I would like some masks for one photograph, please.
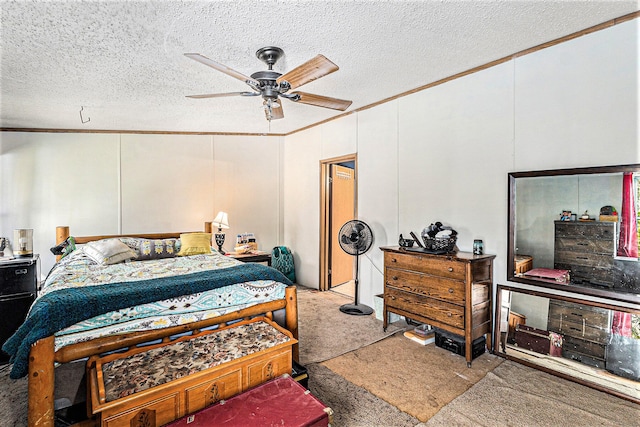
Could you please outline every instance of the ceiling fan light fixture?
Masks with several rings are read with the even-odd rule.
[[[317,56],[288,72],[284,75],[273,70],[273,65],[285,54],[281,48],[270,46],[259,49],[255,55],[268,66],[268,70],[255,72],[250,77],[197,53],[184,53],[188,57],[246,83],[255,92],[240,92],[221,94],[189,95],[190,98],[211,98],[234,95],[249,96],[262,96],[264,100],[263,107],[266,118],[269,122],[274,119],[280,119],[284,118],[282,106],[278,101],[280,97],[286,98],[294,102],[343,111],[350,106],[352,102],[335,98],[301,92],[287,93],[290,89],[298,87],[338,70],[337,66],[321,54]]]

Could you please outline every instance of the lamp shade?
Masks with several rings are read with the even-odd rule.
[[[226,212],[220,211],[216,216],[212,223],[214,226],[220,229],[228,229],[229,227],[228,220],[228,216]]]
[[[14,229],[14,248],[13,252],[16,257],[29,257],[33,255],[33,229]]]

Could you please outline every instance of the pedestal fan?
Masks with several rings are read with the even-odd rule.
[[[358,297],[359,285],[358,281],[359,265],[359,256],[367,252],[370,248],[373,241],[373,237],[371,229],[367,224],[359,220],[350,220],[343,225],[340,230],[338,236],[340,246],[347,254],[356,256],[355,293],[354,304],[345,304],[340,307],[341,312],[352,315],[368,315],[373,313],[373,309],[363,304],[359,304]]]

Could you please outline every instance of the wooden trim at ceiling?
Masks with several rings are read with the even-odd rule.
[[[288,136],[311,128],[349,115],[357,112],[366,110],[402,97],[416,93],[471,74],[475,73],[529,54],[569,41],[573,39],[605,29],[640,17],[640,10],[632,13],[625,15],[568,35],[504,57],[459,73],[393,96],[339,115],[330,118],[325,120],[290,132],[284,136]]]
[[[358,112],[370,109],[380,105],[442,84],[492,67],[512,60],[574,39],[582,36],[606,29],[614,26],[640,17],[640,11],[636,11],[556,39],[515,53],[470,69],[401,93],[353,110],[295,130],[287,133],[279,133],[275,134],[269,133],[216,132],[156,131],[128,130],[98,130],[76,129],[50,129],[28,128],[0,128],[0,132],[32,132],[55,133],[97,133],[132,134],[159,134],[184,135],[254,136],[288,136]]]
[[[288,134],[280,133],[258,133],[226,132],[207,132],[185,131],[155,131],[133,130],[100,130],[78,129],[55,129],[33,128],[0,128],[0,132],[24,132],[47,133],[88,133],[111,134],[141,134],[194,135],[234,136],[285,136]]]

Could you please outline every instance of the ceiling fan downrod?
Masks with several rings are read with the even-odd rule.
[[[271,46],[267,46],[269,47],[264,47],[258,50],[256,53],[257,58],[267,64],[269,71],[272,71],[274,64],[284,55],[284,51],[277,47]]]

